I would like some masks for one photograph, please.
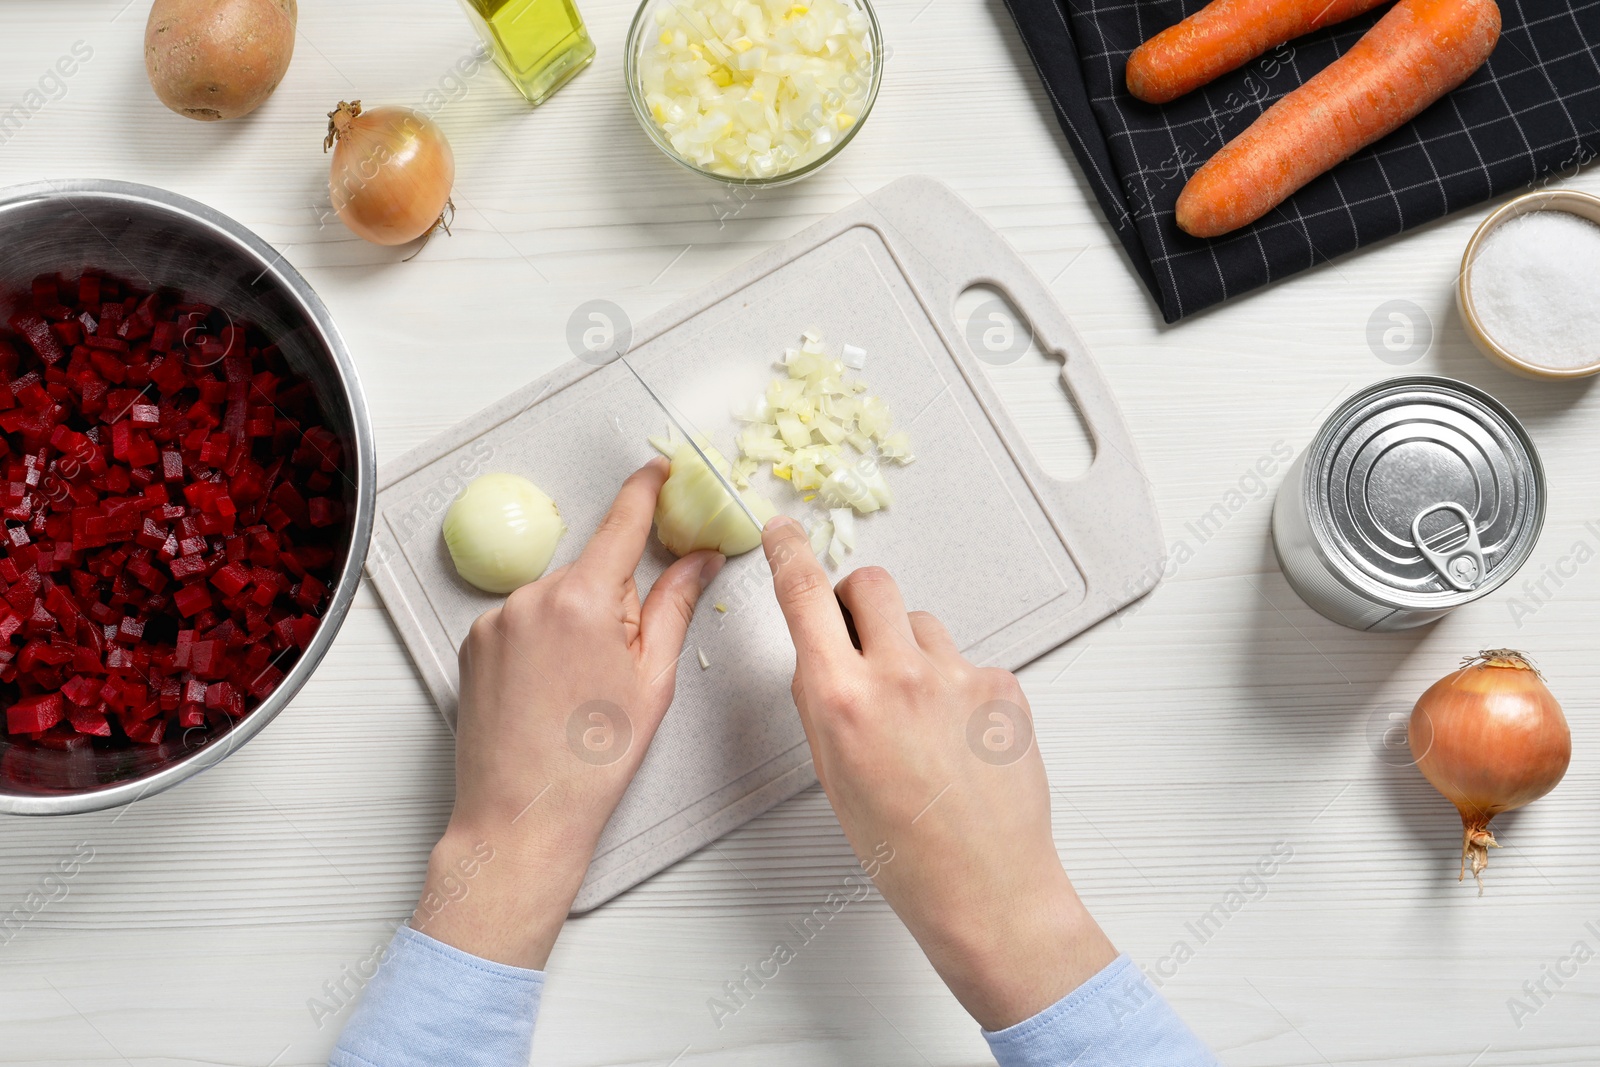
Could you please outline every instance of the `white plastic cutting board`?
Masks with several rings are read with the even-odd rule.
[[[776,372],[772,361],[812,328],[833,345],[852,343],[869,353],[861,374],[909,432],[918,458],[910,467],[885,466],[895,504],[858,522],[859,547],[846,568],[879,563],[893,572],[910,606],[935,612],[974,662],[1016,669],[1150,590],[1160,566],[1162,540],[1149,488],[1115,404],[1084,346],[1048,293],[1011,248],[950,190],[929,178],[904,178],[802,233],[636,328],[628,360],[696,428],[733,455],[729,398],[758,391]],[[456,578],[439,534],[444,511],[468,479],[492,470],[522,473],[556,499],[568,526],[551,567],[570,561],[584,546],[624,477],[654,454],[645,437],[663,432],[665,417],[624,366],[574,360],[381,470],[370,573],[423,677],[452,726],[457,702],[456,651],[475,617],[496,601]],[[676,698],[633,784],[606,829],[574,909],[589,910],[799,791],[816,780],[789,690],[794,655],[759,550],[731,560],[700,603],[680,662]],[[1086,474],[1067,482],[1048,476],[1031,457],[964,338],[955,316],[956,297],[976,283],[1002,291],[1030,322],[1040,349],[1063,360],[1063,379],[1092,436],[1096,456]],[[671,558],[653,538],[636,578],[646,591]],[[817,514],[776,481],[771,496],[782,510],[805,519]]]

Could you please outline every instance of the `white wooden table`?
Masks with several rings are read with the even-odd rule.
[[[1522,990],[1574,952],[1600,953],[1600,740],[1595,616],[1600,580],[1600,481],[1591,434],[1600,403],[1587,386],[1526,383],[1495,370],[1469,347],[1450,293],[1460,249],[1483,211],[1466,212],[1166,329],[1088,193],[999,0],[882,0],[880,15],[893,50],[874,116],[841,161],[807,182],[741,202],[667,163],[636,128],[621,80],[621,45],[633,8],[623,0],[584,3],[600,58],[547,105],[530,111],[490,66],[455,90],[448,70],[475,45],[468,23],[448,0],[303,2],[296,59],[277,95],[252,118],[218,127],[181,120],[153,99],[140,60],[147,0],[5,0],[0,37],[0,112],[81,40],[94,55],[0,147],[0,182],[94,175],[162,185],[217,206],[275,243],[323,295],[355,352],[376,426],[380,459],[392,458],[567,358],[566,321],[585,300],[608,298],[639,318],[901,174],[927,172],[949,183],[1003,230],[1051,287],[1101,362],[1138,439],[1170,542],[1188,558],[1149,599],[1023,671],[1054,785],[1057,841],[1083,896],[1119,945],[1163,976],[1163,990],[1231,1067],[1327,1063],[1448,1067],[1594,1063],[1600,1059],[1600,960],[1589,960],[1536,1001]],[[55,820],[0,820],[0,913],[10,912],[64,858],[93,856],[0,952],[0,1063],[283,1066],[324,1062],[360,969],[410,910],[452,796],[451,741],[370,588],[363,590],[322,669],[272,728],[215,771],[124,810]],[[585,918],[570,923],[554,955],[533,1061],[551,1065],[961,1065],[989,1062],[982,1039],[879,898],[848,908],[736,1016],[716,1027],[706,1002],[843,880],[853,861],[822,794],[814,789]],[[1515,585],[1420,632],[1363,635],[1321,620],[1284,585],[1268,541],[1270,494],[1250,479],[1256,461],[1302,447],[1336,398],[1392,372],[1366,340],[1374,309],[1398,297],[1425,310],[1433,345],[1409,370],[1456,375],[1498,394],[1528,423],[1549,470],[1550,510],[1543,541]],[[1452,808],[1381,746],[1390,718],[1472,649],[1521,645],[1544,667],[1574,726],[1573,768],[1553,796],[1502,820],[1485,897],[1455,882],[1460,828]],[[418,105],[431,88],[454,96],[438,115],[458,154],[457,223],[411,262],[355,239],[328,213],[322,117],[340,98]],[[1065,472],[1087,454],[1046,362],[1032,359],[995,372],[1045,462]],[[1531,616],[1512,618],[1521,581],[1569,556],[1585,561]],[[1275,847],[1293,857],[1259,887],[1246,871]],[[1189,525],[1221,502],[1229,518],[1202,538]],[[1238,908],[1196,936],[1198,918],[1221,902]],[[1569,184],[1600,191],[1594,172]]]

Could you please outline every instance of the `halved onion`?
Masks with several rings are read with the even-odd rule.
[[[703,549],[714,549],[729,557],[749,551],[761,543],[761,532],[687,440],[652,438],[652,444],[671,459],[670,473],[658,496],[655,518],[657,535],[663,544],[678,557]],[[769,500],[751,489],[739,494],[762,524],[778,513]],[[733,470],[721,453],[706,442],[699,442],[710,462],[731,482]]]
[[[510,473],[489,473],[474,480],[451,505],[443,521],[443,536],[458,575],[474,586],[488,593],[505,594],[544,575],[565,527],[555,502],[528,479]]]

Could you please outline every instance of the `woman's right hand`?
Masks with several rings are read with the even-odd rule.
[[[766,525],[764,544],[778,597],[797,651],[792,692],[812,751],[816,773],[856,854],[958,1000],[986,1030],[1000,1030],[1030,1017],[1070,992],[1115,959],[1116,951],[1077,897],[1055,851],[1046,770],[1034,743],[1028,702],[1013,674],[996,668],[977,668],[964,659],[942,624],[925,612],[908,612],[894,581],[880,567],[857,569],[834,589],[796,521],[781,516]],[[849,613],[861,647],[854,647],[841,603]]]

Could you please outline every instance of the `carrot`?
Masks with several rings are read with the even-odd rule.
[[[1183,231],[1198,237],[1216,237],[1258,220],[1313,179],[1403,125],[1471,76],[1487,59],[1497,43],[1502,21],[1495,0],[1401,0],[1342,57],[1274,104],[1197,171],[1182,189],[1176,205],[1176,222]]]
[[[1165,103],[1183,95],[1248,62],[1267,51],[1316,29],[1352,18],[1388,0],[1214,0],[1198,12],[1152,37],[1132,53],[1124,71],[1128,90],[1138,99],[1152,103]]]

